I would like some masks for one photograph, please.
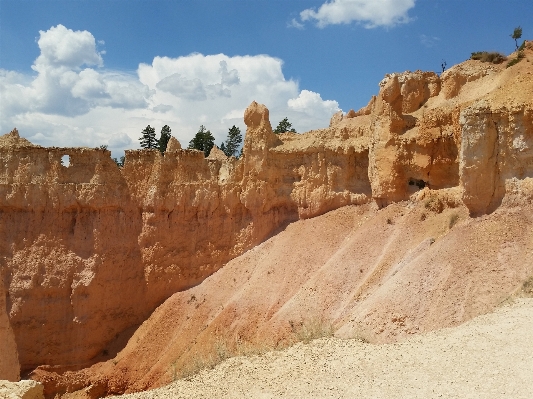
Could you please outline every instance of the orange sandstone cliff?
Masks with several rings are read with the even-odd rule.
[[[20,377],[20,369],[15,338],[8,316],[5,310],[6,306],[5,300],[6,296],[2,277],[0,274],[0,355],[0,380],[18,381]]]
[[[100,394],[150,388],[169,381],[171,368],[186,364],[196,343],[199,351],[213,344],[213,337],[243,334],[250,341],[262,333],[278,341],[285,339],[291,322],[312,311],[332,319],[339,335],[349,336],[349,330],[364,328],[377,335],[376,341],[390,341],[404,333],[422,331],[463,321],[498,304],[532,270],[528,212],[504,217],[495,212],[498,223],[478,217],[502,209],[527,209],[533,201],[533,51],[529,42],[525,59],[511,68],[468,60],[439,75],[421,71],[386,75],[379,92],[362,111],[333,115],[330,127],[302,134],[273,134],[267,107],[253,102],[244,113],[247,128],[242,159],[226,158],[215,150],[207,160],[199,151],[185,150],[173,139],[164,157],[158,151],[127,151],[124,168],[118,169],[106,150],[82,148],[44,148],[32,145],[14,131],[0,138],[0,257],[9,323],[14,333],[21,369],[27,371],[45,365],[34,377],[43,381],[48,395],[94,386]],[[201,283],[229,261],[262,242],[292,222],[318,216],[347,205],[357,206],[337,214],[334,229],[316,219],[315,237],[300,236],[295,228],[285,230],[314,249],[298,251],[299,263],[293,258],[291,274],[276,277],[290,253],[269,260],[268,243],[231,262],[230,266]],[[467,251],[471,288],[484,276],[494,257],[514,265],[518,256],[526,261],[515,270],[498,275],[503,284],[489,294],[464,302],[468,289],[456,286],[464,275],[456,249],[462,238],[475,238],[477,229],[494,233],[483,236],[484,246],[510,246],[494,255],[481,245]],[[472,221],[461,233],[444,237],[441,227],[455,216]],[[521,247],[507,243],[504,233],[510,229],[522,238]],[[395,275],[406,277],[404,281],[380,288]],[[416,308],[408,308],[407,301],[419,294]],[[61,165],[61,156],[70,155],[70,166]],[[438,306],[458,301],[462,309]],[[263,283],[275,288],[267,292],[257,289]],[[343,272],[332,259],[342,259]],[[147,322],[134,331],[160,305]],[[72,371],[94,365],[89,371]],[[329,230],[328,240],[319,239]],[[308,303],[320,304],[310,310]]]
[[[7,309],[15,335],[22,369],[27,370],[45,364],[79,367],[91,363],[95,357],[109,352],[109,347],[127,329],[140,323],[160,304],[173,293],[198,284],[230,259],[261,242],[277,229],[301,217],[311,217],[343,205],[365,203],[371,198],[367,174],[367,150],[363,145],[349,146],[342,152],[321,145],[313,150],[270,151],[283,142],[272,131],[268,122],[268,109],[258,104],[252,104],[247,111],[246,120],[250,127],[245,142],[244,160],[205,158],[200,151],[171,149],[163,156],[157,151],[127,151],[124,169],[117,168],[106,150],[82,148],[42,148],[20,139],[17,130],[2,137],[1,147],[0,194],[0,253],[7,297]],[[65,154],[71,158],[69,166],[62,166],[61,159]]]

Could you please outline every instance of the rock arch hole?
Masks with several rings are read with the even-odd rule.
[[[69,167],[70,165],[70,156],[68,155],[63,155],[61,158],[61,164],[66,167]]]

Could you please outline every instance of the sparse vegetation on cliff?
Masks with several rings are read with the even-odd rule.
[[[210,130],[207,130],[205,126],[201,125],[198,131],[193,139],[189,143],[188,149],[194,149],[199,150],[204,152],[205,157],[207,157],[214,145],[215,140]]]
[[[205,369],[212,369],[227,359],[238,356],[252,356],[261,355],[265,353],[285,349],[299,342],[307,344],[316,339],[327,338],[333,337],[334,329],[332,324],[322,318],[313,317],[297,323],[290,321],[292,336],[289,340],[281,341],[276,344],[265,342],[259,343],[246,341],[239,339],[228,342],[222,339],[217,339],[210,349],[203,353],[195,352],[189,356],[188,361],[183,367],[178,368],[178,360],[174,361],[170,366],[170,371],[173,381],[184,378],[187,379]],[[369,341],[358,334],[354,339],[366,342]]]
[[[274,131],[274,133],[278,134],[287,132],[296,133],[297,133],[295,129],[291,127],[293,125],[289,122],[287,117],[284,118],[284,119],[280,121],[278,125]]]
[[[125,158],[125,156],[121,156],[121,157],[117,159],[118,158],[113,158],[113,160],[117,165],[120,169],[121,168],[124,166]]]
[[[157,148],[157,140],[155,134],[155,129],[149,125],[144,129],[143,129],[141,133],[141,137],[139,139],[141,148],[146,149],[153,149]]]
[[[450,215],[449,220],[448,226],[450,229],[459,221],[460,217],[458,213],[456,212],[455,212]]]
[[[533,276],[531,276],[525,281],[524,282],[522,286],[522,291],[525,297],[533,297]]]
[[[510,35],[515,41],[515,45],[517,50],[519,49],[518,42],[518,38],[519,40],[522,36],[522,30],[521,26],[519,26],[515,28],[512,35]]]
[[[171,136],[171,129],[168,125],[164,125],[161,130],[160,138],[159,139],[157,145],[158,143],[158,148],[161,153],[164,154]]]
[[[482,62],[489,62],[494,64],[498,64],[503,62],[506,58],[504,55],[498,52],[493,52],[482,51],[478,52],[475,52],[471,53],[471,55],[470,59],[474,60],[478,60]]]
[[[515,45],[517,52],[517,53],[516,57],[508,62],[506,66],[508,68],[513,66],[520,62],[525,56],[524,52],[525,46],[525,40],[519,47],[518,42],[518,41],[522,36],[522,30],[521,26],[519,26],[514,29],[513,34],[509,35],[515,40]]]
[[[299,325],[297,325],[290,321],[292,331],[295,334],[296,342],[300,342],[308,343],[315,339],[326,338],[332,337],[334,333],[333,325],[322,318],[313,318],[302,321]]]
[[[517,54],[516,58],[513,59],[509,61],[506,67],[508,68],[513,66],[520,62],[525,56],[523,52],[524,51],[519,50]]]
[[[184,378],[187,379],[204,370],[208,369],[212,369],[227,359],[238,356],[250,356],[261,355],[267,352],[286,348],[288,344],[276,346],[273,344],[259,344],[237,339],[233,343],[229,343],[221,339],[217,339],[210,349],[204,353],[195,352],[189,356],[189,359],[185,366],[178,368],[178,360],[174,361],[170,366],[173,381]]]
[[[238,156],[238,151],[242,143],[242,135],[240,129],[234,125],[228,130],[228,135],[226,141],[221,144],[220,148],[226,156]]]

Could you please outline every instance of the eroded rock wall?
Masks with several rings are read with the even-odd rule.
[[[373,132],[369,155],[370,159],[369,177],[371,181],[373,198],[382,206],[395,202],[408,199],[414,192],[426,186],[436,189],[458,186],[458,155],[459,135],[458,112],[454,109],[428,108],[426,102],[440,94],[440,79],[435,73],[407,72],[403,74],[395,74],[388,76],[380,83],[381,89],[376,101],[373,113]]]
[[[0,274],[0,380],[5,380],[15,382],[20,379],[20,365],[18,359],[18,354],[14,335],[9,318],[6,312],[6,294],[2,277]]]
[[[533,199],[533,86],[532,49],[527,48],[525,60],[510,68],[468,61],[439,76],[430,72],[409,72],[389,75],[380,83],[380,91],[361,111],[335,114],[328,128],[301,134],[273,134],[266,106],[253,102],[245,112],[246,133],[243,157],[238,160],[215,154],[206,159],[201,152],[183,149],[173,138],[164,157],[158,151],[140,150],[127,151],[125,166],[119,170],[106,150],[81,148],[44,148],[32,145],[15,131],[0,138],[0,265],[7,297],[6,309],[15,335],[21,366],[25,370],[44,364],[62,368],[75,368],[113,357],[127,335],[172,293],[197,285],[231,259],[252,248],[294,220],[313,217],[343,206],[375,202],[379,207],[408,199],[423,187],[433,190],[456,188],[472,216],[492,211],[501,204],[516,206]],[[71,157],[69,167],[60,162],[64,155]]]
[[[523,185],[526,190],[533,175],[533,109],[524,105],[513,107],[494,108],[486,101],[481,101],[465,109],[461,114],[462,137],[461,154],[460,160],[461,182],[463,189],[463,201],[474,215],[479,215],[494,211],[502,202],[507,191],[506,184],[516,189]]]
[[[16,131],[2,138],[2,143],[11,143],[0,148],[0,259],[5,288],[8,293],[7,310],[16,338],[22,370],[28,370],[44,364],[61,367],[82,367],[113,355],[115,343],[131,327],[140,324],[153,310],[173,293],[198,284],[228,261],[262,241],[278,229],[299,218],[312,217],[343,205],[367,202],[371,198],[367,170],[367,149],[348,145],[344,151],[338,153],[322,146],[315,149],[274,149],[284,143],[272,132],[266,107],[252,103],[247,118],[248,128],[243,159],[213,157],[206,159],[200,151],[182,150],[176,144],[163,156],[157,151],[141,150],[127,151],[125,166],[119,170],[106,150],[82,148],[42,148],[20,139]],[[360,130],[344,128],[343,134],[357,136]],[[70,157],[68,166],[61,161],[66,154]]]

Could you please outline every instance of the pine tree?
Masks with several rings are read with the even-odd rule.
[[[117,165],[120,169],[121,168],[124,166],[125,158],[125,156],[121,156],[119,159],[115,158],[113,158],[113,160]]]
[[[295,129],[291,127],[293,125],[289,122],[287,117],[286,117],[281,121],[280,121],[278,125],[274,131],[274,133],[278,134],[287,132],[296,133],[297,133]]]
[[[140,146],[144,149],[153,149],[157,148],[157,140],[155,134],[155,129],[148,125],[142,132],[141,131],[142,135],[139,139],[140,141]]]
[[[204,125],[201,125],[199,130],[194,137],[189,143],[188,149],[196,149],[204,152],[206,158],[208,156],[211,150],[214,145],[214,138],[210,131],[206,129]]]
[[[227,156],[237,156],[237,153],[242,143],[242,135],[240,129],[234,125],[229,129],[227,138],[225,143],[222,144],[220,148],[225,154]]]
[[[161,130],[161,134],[159,139],[158,142],[158,148],[161,153],[164,154],[171,136],[171,130],[169,126],[165,125]]]

